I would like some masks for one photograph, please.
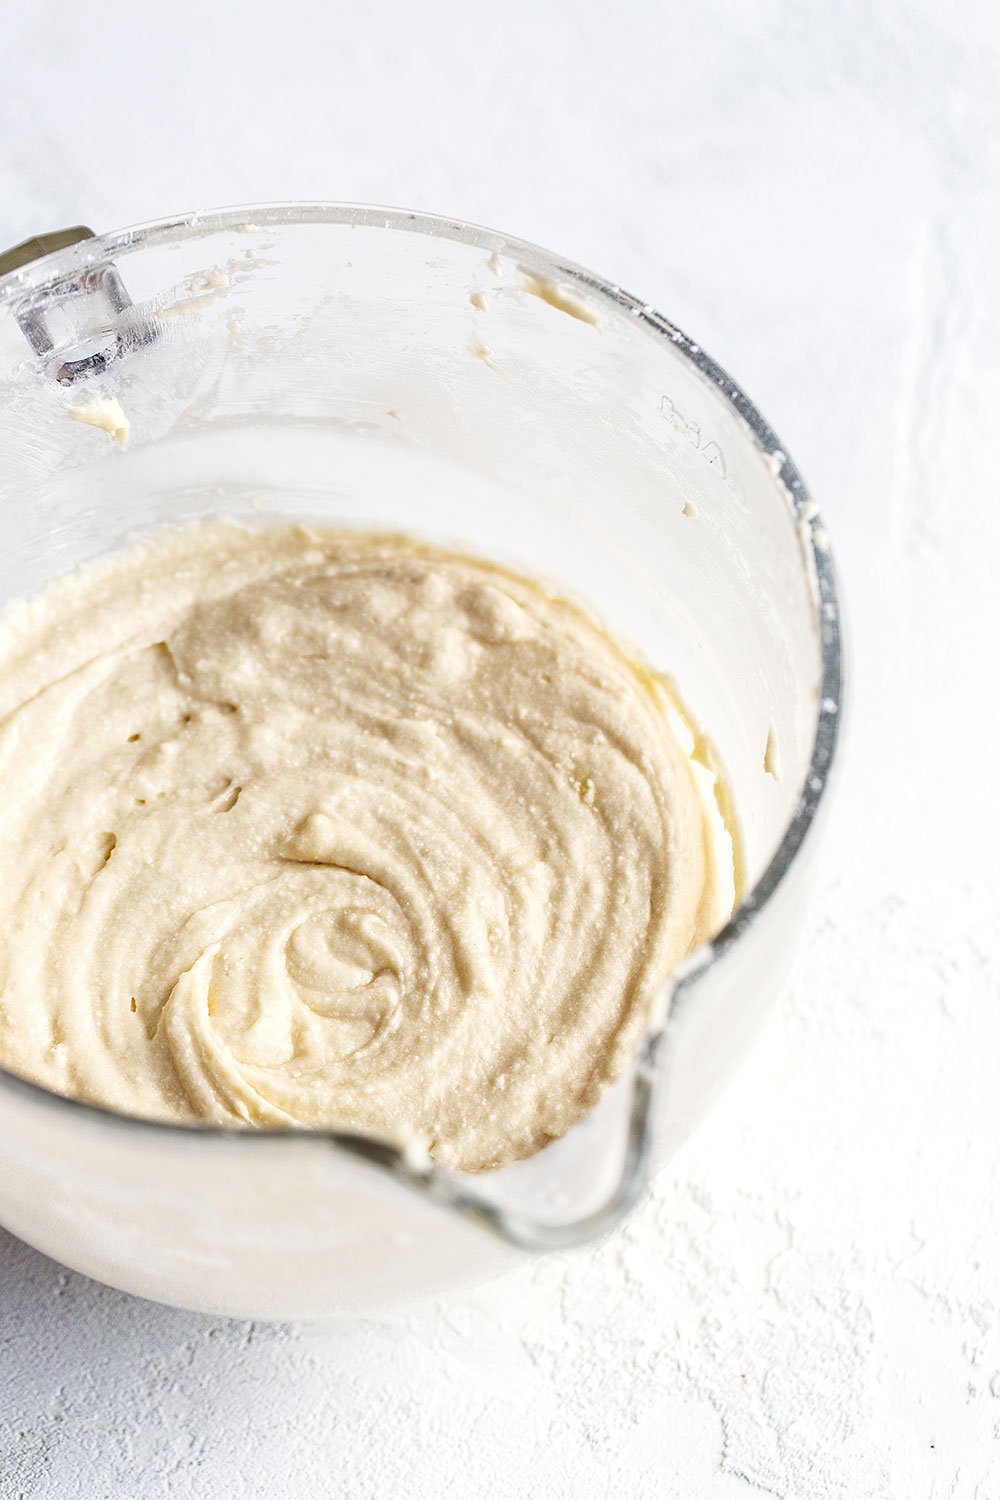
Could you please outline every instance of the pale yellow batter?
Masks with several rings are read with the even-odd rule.
[[[567,1130],[596,1100],[633,1051],[655,982],[725,915],[714,876],[707,818],[659,687],[580,611],[509,571],[396,537],[215,522],[159,534],[6,613],[0,638],[0,1063],[56,1090],[143,1117],[228,1124],[325,1125],[426,1142],[439,1162],[472,1171],[524,1157]]]

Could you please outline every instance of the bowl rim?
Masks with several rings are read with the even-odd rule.
[[[655,1094],[662,1083],[659,1055],[667,1024],[695,999],[698,981],[737,943],[771,901],[795,863],[825,797],[840,737],[844,680],[842,613],[828,534],[800,473],[782,442],[738,384],[703,348],[647,303],[586,268],[523,239],[456,218],[371,204],[290,201],[252,204],[162,218],[92,237],[21,266],[0,278],[0,309],[7,309],[76,278],[91,267],[139,250],[236,229],[248,232],[311,224],[343,224],[457,241],[493,254],[512,256],[528,271],[585,293],[605,310],[626,317],[669,343],[740,418],[775,480],[788,494],[812,586],[821,663],[813,747],[801,792],[783,835],[766,868],[713,939],[700,945],[662,984],[634,1064],[627,1141],[617,1183],[601,1206],[565,1223],[552,1224],[496,1205],[469,1186],[474,1180],[437,1166],[424,1155],[373,1137],[326,1129],[262,1130],[148,1120],[56,1093],[0,1066],[0,1089],[50,1109],[69,1111],[105,1127],[227,1142],[242,1149],[254,1140],[321,1141],[385,1171],[407,1187],[476,1222],[511,1244],[534,1251],[566,1248],[598,1238],[615,1226],[635,1203],[648,1179]]]

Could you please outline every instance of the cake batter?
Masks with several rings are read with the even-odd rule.
[[[401,537],[216,521],[151,535],[4,614],[0,643],[0,1064],[57,1091],[136,1116],[224,1125],[333,1127],[425,1143],[439,1163],[473,1172],[521,1159],[562,1134],[592,1105],[633,1054],[656,982],[728,914],[703,803],[663,691],[582,611],[514,572]]]

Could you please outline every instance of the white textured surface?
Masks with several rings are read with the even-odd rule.
[[[814,922],[794,985],[738,1085],[620,1233],[600,1249],[538,1263],[498,1284],[388,1321],[331,1329],[218,1324],[106,1292],[0,1235],[0,1497],[152,1497],[489,1496],[994,1500],[1000,1492],[1000,1009],[997,714],[1000,244],[1000,22],[992,3],[720,0],[698,5],[369,5],[132,3],[10,9],[0,62],[0,242],[81,219],[100,229],[193,206],[300,195],[389,201],[451,212],[534,238],[603,271],[661,307],[737,374],[789,444],[827,512],[848,592],[854,650],[853,729]]]

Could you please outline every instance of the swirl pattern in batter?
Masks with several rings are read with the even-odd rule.
[[[0,644],[0,1063],[57,1091],[144,1118],[266,1126],[332,1126],[397,1139],[417,1136],[444,1165],[473,1172],[519,1159],[564,1133],[597,1099],[633,1051],[655,983],[720,919],[704,810],[659,688],[585,613],[511,571],[404,538],[292,526],[255,529],[220,520],[165,533],[125,549],[5,615]]]

